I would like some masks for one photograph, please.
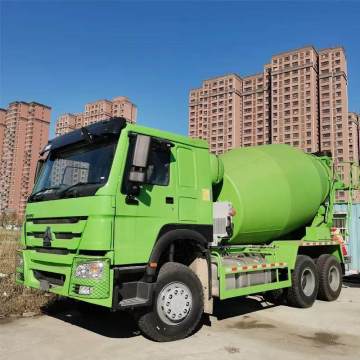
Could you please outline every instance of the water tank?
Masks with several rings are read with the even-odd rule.
[[[233,236],[229,241],[230,244],[261,244],[284,236],[308,224],[315,216],[320,206],[325,200],[329,192],[331,181],[331,170],[324,160],[295,148],[282,144],[260,146],[234,149],[220,156],[224,169],[223,179],[214,190],[218,201],[231,201],[237,213],[233,218],[234,226]]]

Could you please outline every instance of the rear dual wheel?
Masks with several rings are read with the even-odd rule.
[[[305,308],[311,307],[317,298],[326,301],[334,301],[339,297],[342,286],[342,271],[341,266],[337,259],[332,255],[324,254],[317,259],[316,264],[310,257],[303,255],[298,255],[297,258],[294,271],[292,273],[292,286],[287,289],[287,300],[289,304],[296,307]]]
[[[312,306],[315,301],[317,297],[319,286],[319,275],[316,266],[314,262],[310,257],[303,255],[298,255],[296,262],[295,267],[292,273],[292,285],[287,291],[287,300],[289,304],[295,307],[303,308],[307,308]]]
[[[318,271],[319,277],[319,284],[318,299],[326,301],[332,301],[336,300],[339,296],[341,291],[342,285],[342,271],[341,266],[335,256],[327,254],[322,254],[318,259],[316,263]]]

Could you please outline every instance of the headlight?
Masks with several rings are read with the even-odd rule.
[[[75,272],[75,276],[79,278],[96,279],[98,279],[102,277],[104,267],[104,263],[99,261],[95,261],[93,262],[85,263],[78,265]]]

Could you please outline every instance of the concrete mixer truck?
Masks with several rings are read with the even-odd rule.
[[[21,238],[22,250],[17,254],[17,283],[84,302],[104,306],[114,311],[125,310],[133,313],[143,334],[156,341],[169,341],[183,338],[193,333],[200,323],[203,313],[212,314],[214,298],[220,300],[256,294],[300,308],[310,307],[316,299],[331,301],[337,299],[341,290],[344,261],[341,244],[332,235],[333,208],[336,190],[344,186],[333,177],[331,159],[327,156],[308,154],[287,145],[269,145],[234,149],[218,157],[210,153],[207,142],[127,123],[124,118],[114,118],[78,129],[49,141],[41,154],[36,173],[34,189],[28,200]]]

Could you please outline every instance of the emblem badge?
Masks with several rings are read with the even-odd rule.
[[[46,247],[51,247],[52,235],[50,227],[48,226],[45,231],[43,238],[43,246]]]

